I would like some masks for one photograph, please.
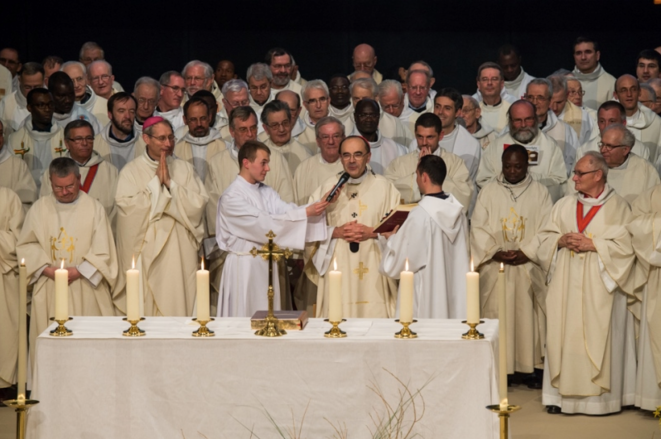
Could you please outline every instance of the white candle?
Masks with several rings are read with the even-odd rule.
[[[400,272],[400,312],[399,321],[405,323],[411,323],[413,320],[413,301],[414,279],[414,273],[409,270],[408,258],[406,261],[405,271]]]
[[[61,268],[55,271],[55,320],[63,321],[69,319],[68,298],[68,270],[64,269],[64,258],[61,263]]]
[[[140,274],[139,270],[135,269],[135,257],[132,258],[132,268],[126,271],[127,305],[127,320],[132,321],[140,321],[140,315],[139,292]]]
[[[209,271],[204,269],[204,260],[202,257],[201,265],[201,269],[197,271],[196,275],[197,285],[197,321],[210,321],[210,305],[209,282]]]
[[[19,268],[19,291],[20,295],[19,300],[19,342],[18,365],[18,395],[25,397],[26,389],[27,367],[27,329],[26,325],[27,315],[27,272],[24,259],[22,259]]]
[[[329,272],[329,322],[342,322],[342,292],[341,288],[342,282],[342,273],[337,268],[336,259],[334,259],[334,270]]]
[[[506,304],[505,281],[504,265],[502,263],[498,274],[497,283],[497,289],[499,304],[499,376],[500,404],[501,410],[505,410],[508,406],[507,385],[507,333]]]
[[[471,323],[478,324],[480,319],[480,305],[479,282],[479,273],[474,271],[473,262],[471,258],[471,271],[466,274],[467,300],[467,323]]]

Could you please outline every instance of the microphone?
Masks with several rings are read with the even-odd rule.
[[[326,199],[327,202],[330,202],[340,188],[349,180],[350,176],[347,172],[344,172],[341,176],[338,182],[329,194],[327,198]]]
[[[357,242],[351,242],[350,245],[350,251],[353,253],[357,253],[359,250],[359,243]]]

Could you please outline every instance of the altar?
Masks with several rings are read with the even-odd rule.
[[[200,326],[186,317],[149,317],[139,325],[147,334],[137,339],[121,336],[128,324],[119,317],[75,317],[65,325],[75,333],[67,338],[49,337],[47,331],[38,337],[32,397],[41,402],[28,412],[28,439],[134,439],[157,438],[161,439],[272,438],[288,437],[305,438],[372,438],[375,432],[397,427],[423,438],[499,438],[498,417],[484,407],[498,402],[497,363],[498,321],[488,320],[477,328],[486,335],[483,340],[461,340],[468,327],[457,320],[421,320],[410,327],[419,334],[417,339],[403,340],[392,337],[402,326],[390,319],[350,319],[341,325],[348,338],[330,340],[322,335],[331,325],[320,319],[311,319],[304,331],[289,331],[286,336],[273,339],[254,336],[248,318],[223,318],[207,324],[217,335],[212,338],[194,338],[190,334]]]

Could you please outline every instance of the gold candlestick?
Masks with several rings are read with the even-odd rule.
[[[214,331],[207,328],[206,324],[210,322],[210,321],[214,321],[216,319],[210,317],[209,320],[199,320],[195,317],[193,320],[200,324],[200,328],[192,333],[192,336],[197,337],[211,337],[215,336],[215,332]]]
[[[71,317],[69,317],[65,320],[56,320],[53,316],[49,319],[52,321],[57,321],[58,325],[54,330],[50,331],[50,336],[60,337],[64,337],[73,335],[73,332],[64,326],[65,322],[74,319]]]
[[[480,324],[484,323],[484,321],[480,320],[479,323],[468,323],[465,320],[461,323],[468,324],[470,328],[468,332],[467,332],[462,335],[462,339],[476,340],[480,339],[484,339],[484,334],[480,333],[476,328],[477,325]]]
[[[18,439],[25,439],[26,435],[26,420],[25,416],[28,409],[33,406],[40,402],[37,400],[27,399],[21,394],[18,399],[6,400],[2,402],[9,407],[14,408],[17,414],[16,437]]]
[[[521,407],[516,405],[507,405],[507,409],[502,409],[500,404],[490,405],[485,408],[499,415],[500,423],[500,439],[509,439],[509,420],[510,414],[521,409]]]
[[[121,320],[126,321],[131,325],[129,329],[125,330],[122,335],[128,337],[138,337],[143,336],[146,334],[144,330],[140,329],[137,325],[139,322],[145,320],[144,316],[137,320],[130,320],[126,317]]]
[[[399,332],[395,333],[395,338],[402,339],[410,339],[417,338],[417,334],[414,332],[410,330],[409,326],[412,324],[417,322],[416,318],[415,320],[414,318],[412,322],[402,322],[398,319],[394,321],[401,323],[403,327]]]
[[[329,319],[324,319],[325,322],[327,322],[331,323],[332,327],[330,330],[324,333],[324,336],[328,338],[343,338],[347,337],[346,332],[342,331],[339,327],[340,323],[345,321],[347,320],[343,318],[341,322],[330,322]]]

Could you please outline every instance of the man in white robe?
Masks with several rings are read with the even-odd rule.
[[[81,105],[75,102],[75,98],[74,85],[72,79],[64,72],[60,71],[52,74],[49,80],[48,90],[52,93],[54,108],[53,119],[56,124],[63,128],[70,122],[74,120],[86,120],[93,126],[95,134],[98,134],[102,128],[95,116],[87,110]]]
[[[185,83],[185,91],[186,91],[183,102],[186,102],[200,90],[205,90],[211,92],[214,90],[214,70],[209,64],[198,60],[192,60],[185,65],[181,72]],[[219,92],[218,100],[222,99],[222,93],[216,88],[218,94]]]
[[[618,124],[627,125],[627,121],[626,112],[622,104],[616,101],[608,101],[599,106],[596,128],[596,132],[589,141],[580,146],[577,151],[576,160],[580,159],[587,151],[592,151],[599,152],[599,143],[601,140],[601,135],[605,128],[613,124]],[[650,161],[650,152],[647,146],[636,138],[631,152],[643,159]]]
[[[653,110],[657,115],[661,113],[661,78],[653,78],[646,83],[654,90],[656,97],[655,104]]]
[[[619,100],[626,112],[627,124],[627,128],[633,133],[636,138],[648,147],[650,154],[649,160],[654,164],[656,163],[661,149],[659,146],[661,143],[661,118],[657,115],[649,108],[639,103],[640,87],[637,79],[631,75],[624,75],[619,77],[616,83],[614,96]]]
[[[314,126],[319,120],[329,115],[330,100],[328,87],[323,80],[312,80],[307,82],[302,91],[303,103],[305,110],[300,118],[302,119],[306,126],[305,130],[296,139],[309,150],[312,155],[318,152],[315,133]]]
[[[432,78],[430,73],[426,70],[408,70],[406,80],[407,90],[404,98],[403,109],[399,117],[402,123],[409,128],[410,132],[414,132],[416,119],[422,114],[433,110],[433,101],[429,94],[432,86]]]
[[[218,317],[251,317],[256,311],[268,309],[268,262],[259,257],[253,258],[249,252],[253,247],[260,248],[269,239],[265,236],[271,231],[276,235],[274,241],[278,246],[292,250],[302,250],[307,242],[325,240],[327,233],[326,220],[324,212],[329,203],[325,200],[326,193],[322,200],[303,207],[284,202],[273,189],[263,183],[269,169],[269,148],[259,142],[251,140],[245,143],[239,152],[241,167],[239,174],[218,201],[216,239],[219,249],[227,253],[219,290]],[[274,264],[273,269],[274,309],[280,309],[280,286],[278,280],[278,265]]]
[[[636,63],[636,77],[641,82],[647,82],[652,79],[658,78],[660,73],[661,59],[661,54],[655,50],[649,49],[643,49],[638,55]]]
[[[79,54],[79,61],[84,64],[86,68],[90,66],[93,62],[101,60],[105,60],[105,53],[102,47],[95,42],[89,41],[82,45]],[[120,83],[113,79],[112,86],[114,92],[120,92],[124,90]],[[109,99],[109,96],[106,98]]]
[[[221,89],[227,81],[233,79],[237,79],[238,75],[237,77],[235,66],[233,62],[227,59],[219,60],[215,68],[214,75],[215,82]]]
[[[510,44],[506,44],[498,49],[498,57],[497,62],[502,69],[504,80],[504,89],[507,94],[517,99],[522,99],[526,92],[527,84],[535,78],[526,73],[521,66],[522,57],[518,49],[514,46]]]
[[[352,61],[355,71],[363,71],[371,75],[372,79],[378,84],[382,83],[383,78],[382,74],[374,68],[377,62],[377,57],[374,49],[372,46],[363,43],[356,46],[354,49],[352,56]]]
[[[562,75],[552,75],[547,78],[551,82],[552,88],[552,96],[550,104],[551,109],[557,117],[557,118],[566,123],[573,128],[578,137],[579,145],[583,144],[589,140],[596,123],[589,112],[582,108],[577,106],[568,100],[567,78]]]
[[[114,88],[114,76],[112,72],[112,67],[106,60],[98,60],[91,63],[87,66],[87,73],[88,81],[95,93],[99,96],[108,99],[117,91]]]
[[[275,100],[278,100],[287,103],[290,109],[292,130],[291,134],[292,138],[298,139],[299,136],[307,127],[300,116],[302,111],[301,100],[298,94],[288,90],[278,92],[275,96]],[[265,141],[268,136],[264,131],[259,136],[259,141]]]
[[[594,39],[583,37],[578,37],[574,43],[573,51],[575,67],[572,73],[580,82],[585,93],[582,101],[584,105],[596,111],[600,105],[613,97],[615,78],[604,70],[600,63],[600,51],[597,43]]]
[[[295,139],[291,138],[291,115],[289,107],[286,102],[278,101],[274,101],[265,105],[261,116],[261,120],[264,130],[268,134],[268,138],[264,143],[271,151],[275,150],[281,153],[288,163],[292,178],[299,164],[312,156],[309,150]]]
[[[94,91],[88,84],[88,77],[86,73],[85,65],[77,61],[70,61],[63,64],[60,70],[68,74],[73,82],[74,86],[75,101],[84,107],[88,111],[94,115],[103,127],[109,122],[107,105],[109,100],[98,95]]]
[[[500,133],[507,125],[508,120],[507,116],[510,105],[516,100],[504,91],[504,82],[502,69],[498,64],[491,62],[485,62],[478,68],[477,81],[478,92],[473,97],[480,102],[481,114],[481,119],[483,123],[493,128]]]
[[[113,300],[120,313],[126,313],[126,286],[125,271],[131,267],[134,257],[141,276],[140,299],[141,316],[189,316],[193,313],[196,291],[194,271],[199,268],[198,250],[204,235],[204,214],[208,196],[203,184],[190,163],[173,157],[174,137],[172,127],[168,121],[161,117],[154,117],[145,121],[143,135],[147,147],[144,155],[128,163],[120,173],[115,201],[118,209],[118,216],[116,237],[120,269],[120,275],[113,293]]]
[[[531,81],[527,86],[525,99],[531,102],[535,106],[538,123],[542,132],[555,140],[557,145],[561,149],[568,174],[571,170],[575,162],[576,152],[579,146],[578,138],[575,131],[567,124],[559,119],[554,112],[550,110],[550,105],[552,97],[552,86],[550,81],[545,78],[538,78]]]
[[[379,272],[397,280],[404,269],[414,272],[414,289],[413,318],[454,319],[464,318],[466,314],[466,297],[463,293],[467,287],[465,274],[469,269],[468,224],[462,205],[454,197],[443,190],[443,183],[446,171],[443,160],[436,155],[426,155],[421,158],[416,170],[416,182],[423,197],[416,208],[412,209],[404,223],[392,232],[378,235],[382,256]]]
[[[142,133],[142,128],[144,121],[153,116],[157,106],[159,99],[161,87],[158,81],[148,76],[143,76],[136,81],[132,95],[136,100],[138,105],[135,112],[135,117],[134,128],[136,133],[136,137],[141,137]]]
[[[137,131],[135,122],[137,102],[134,96],[125,92],[117,92],[111,96],[108,102],[108,116],[110,121],[95,138],[94,148],[105,160],[113,165],[120,171],[129,162],[143,155],[146,147],[141,133]]]
[[[635,361],[635,349],[626,343],[633,328],[627,325],[627,299],[635,299],[634,293],[644,281],[635,275],[635,256],[627,226],[633,219],[628,203],[607,184],[608,167],[599,153],[589,152],[575,165],[573,181],[578,194],[567,196],[554,205],[549,218],[539,232],[536,239],[523,247],[522,251],[541,267],[548,279],[547,307],[547,339],[542,402],[550,413],[579,413],[597,415],[619,412],[629,396],[624,393],[627,388],[633,390],[635,377],[633,371],[626,375],[628,362]]]
[[[80,179],[79,168],[71,158],[60,157],[53,160],[49,167],[52,194],[39,199],[27,213],[17,245],[17,258],[24,258],[27,269],[28,282],[33,285],[30,317],[30,332],[31,360],[34,365],[37,338],[52,322],[48,319],[55,314],[55,270],[63,266],[68,272],[69,285],[68,312],[70,316],[114,316],[111,292],[118,275],[117,255],[111,227],[104,209],[100,203],[80,190]]]
[[[471,254],[476,268],[480,275],[481,316],[487,318],[498,318],[499,300],[496,286],[499,269],[504,264],[506,283],[507,329],[507,372],[510,376],[516,372],[527,374],[526,380],[529,387],[541,389],[546,327],[546,279],[540,267],[531,261],[521,248],[534,240],[538,231],[546,221],[552,208],[551,198],[545,186],[534,180],[528,172],[528,152],[522,145],[511,145],[502,155],[502,172],[497,179],[486,184],[480,192],[471,220]]]
[[[657,103],[656,92],[650,84],[646,83],[640,83],[640,90],[639,103],[645,106],[650,109],[658,115],[657,108]]]
[[[352,115],[353,111],[350,89],[351,84],[348,78],[343,75],[339,74],[332,76],[328,83],[329,89],[330,104],[329,111],[330,115],[344,122]]]
[[[498,177],[502,170],[502,151],[512,144],[522,144],[529,152],[529,171],[532,178],[546,186],[554,202],[563,196],[562,184],[567,180],[567,172],[561,151],[554,140],[546,135],[539,129],[534,105],[527,101],[522,100],[513,103],[508,112],[509,116],[508,132],[499,137],[483,151],[478,171],[476,182],[479,187],[483,187],[490,181]]]
[[[212,112],[206,100],[195,95],[187,101],[184,107],[184,120],[188,129],[187,134],[175,145],[174,152],[175,157],[185,160],[193,166],[197,174],[202,182],[206,177],[209,160],[217,154],[226,149],[226,144],[221,138],[220,133],[214,128],[210,127]]]
[[[5,187],[17,194],[26,212],[32,204],[38,197],[38,192],[37,187],[28,167],[23,159],[21,155],[15,155],[8,142],[5,142],[4,127],[0,120],[0,187]]]
[[[294,67],[293,59],[290,53],[285,49],[276,47],[269,50],[265,57],[265,62],[271,70],[273,76],[272,87],[275,93],[285,90],[296,92],[303,101],[302,86],[291,79],[292,68]]]
[[[246,78],[248,84],[249,92],[250,105],[256,113],[258,118],[261,118],[262,111],[265,105],[273,101],[274,97],[271,86],[273,77],[269,66],[263,63],[254,63],[247,69]]]
[[[176,71],[172,70],[162,74],[159,80],[161,86],[159,100],[154,115],[162,117],[168,120],[172,125],[175,132],[181,127],[185,125],[183,118],[183,110],[181,106],[185,91],[185,82],[183,76]]]
[[[44,83],[47,87],[50,75],[60,70],[62,65],[64,64],[64,60],[61,57],[53,55],[49,55],[42,60],[42,65],[44,69]]]
[[[52,96],[47,89],[39,88],[31,91],[28,95],[28,109],[30,113],[19,130],[9,136],[8,143],[11,152],[17,156],[22,158],[30,171],[32,177],[38,189],[41,183],[41,177],[53,158],[60,157],[67,151],[64,145],[64,131],[53,120],[54,105]]]
[[[18,267],[19,263],[16,252],[16,246],[23,223],[24,215],[21,200],[12,190],[0,186],[0,204],[4,207],[0,212],[0,258],[2,265],[0,272],[0,317],[0,357],[0,394],[17,381],[16,371],[17,365],[19,322],[19,286]]]
[[[8,94],[18,89],[18,74],[22,68],[22,64],[20,60],[19,54],[17,50],[9,47],[4,47],[0,52],[0,64],[10,71],[11,77],[11,88],[7,89],[6,94]]]
[[[0,103],[0,120],[7,124],[9,129],[13,132],[18,130],[29,113],[27,106],[27,96],[30,91],[36,88],[44,87],[44,70],[40,63],[30,62],[25,64],[21,72],[18,76],[19,88],[13,92],[9,91]]]
[[[479,142],[482,149],[486,148],[495,141],[497,134],[493,128],[485,124],[481,119],[481,108],[479,103],[476,99],[469,95],[463,95],[463,105],[458,114],[464,121],[466,130]]]
[[[448,151],[441,147],[440,141],[442,130],[442,123],[439,117],[432,113],[427,113],[416,119],[416,150],[411,152],[392,161],[386,170],[384,176],[392,182],[398,190],[404,203],[416,203],[422,198],[417,183],[417,168],[420,158],[429,155],[434,155],[443,159],[446,171],[443,183],[443,192],[453,195],[455,200],[461,204],[464,213],[468,213],[476,191],[468,170],[463,160],[453,153]]]
[[[62,156],[72,158],[79,168],[81,186],[80,190],[99,202],[105,210],[113,230],[116,222],[115,194],[117,186],[118,174],[117,168],[106,160],[94,150],[94,137],[91,125],[87,121],[80,120],[69,123],[64,131],[64,137],[67,150]],[[48,170],[41,177],[40,197],[49,196],[52,192]]]
[[[400,200],[400,194],[392,183],[367,168],[370,158],[369,145],[362,137],[348,136],[340,145],[340,153],[345,172],[351,177],[343,188],[336,203],[329,206],[326,212],[328,225],[333,228],[325,241],[307,246],[305,274],[313,283],[317,284],[316,317],[328,317],[329,285],[328,273],[332,261],[336,261],[338,270],[342,271],[343,316],[350,318],[389,318],[394,316],[397,288],[394,280],[380,274],[378,270],[381,260],[381,254],[374,228],[386,214],[396,208]],[[316,200],[337,184],[339,178],[333,175],[311,194],[310,200]]]
[[[219,131],[224,141],[227,143],[231,142],[232,138],[229,125],[229,116],[234,109],[238,107],[250,105],[250,98],[249,87],[247,83],[240,79],[233,79],[226,82],[223,86],[223,109],[218,113],[216,127]],[[257,128],[257,134],[265,135],[260,124]]]

